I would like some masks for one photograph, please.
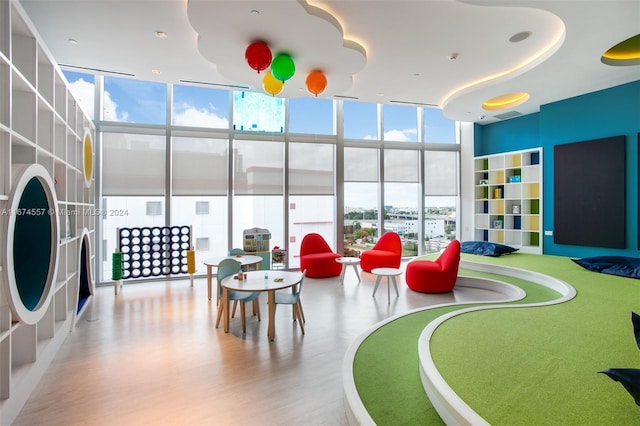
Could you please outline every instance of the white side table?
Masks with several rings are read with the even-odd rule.
[[[341,285],[343,285],[346,271],[347,267],[350,265],[352,266],[358,279],[358,282],[361,282],[360,276],[359,274],[357,265],[361,264],[360,263],[360,259],[355,257],[340,257],[334,260],[337,262],[343,264],[343,267],[341,275]]]
[[[397,297],[399,297],[397,286],[396,278],[394,277],[401,275],[402,271],[396,268],[375,268],[371,270],[371,274],[377,275],[376,283],[374,288],[373,297],[374,297],[382,277],[385,276],[387,277],[388,303],[390,303],[390,278],[393,282],[393,283]]]

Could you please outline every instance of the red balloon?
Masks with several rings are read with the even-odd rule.
[[[323,72],[319,70],[314,70],[308,74],[306,80],[306,84],[308,91],[316,96],[324,92],[327,84],[327,79]]]
[[[250,44],[247,48],[245,52],[245,58],[250,67],[260,73],[260,71],[264,70],[270,66],[272,59],[272,55],[270,50],[266,43],[259,41]]]

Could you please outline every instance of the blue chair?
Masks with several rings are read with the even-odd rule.
[[[219,298],[218,307],[218,312],[216,324],[216,328],[218,327],[222,316],[223,291],[221,283],[221,280],[229,276],[233,276],[241,271],[241,267],[240,263],[232,259],[223,259],[218,266],[217,277],[217,288]],[[229,301],[240,302],[241,311],[242,329],[244,334],[246,330],[245,303],[249,302],[253,302],[253,312],[255,316],[256,314],[260,322],[259,298],[260,292],[255,292],[251,293],[245,292],[229,291]]]
[[[282,304],[292,305],[292,311],[293,321],[298,321],[302,334],[305,334],[303,322],[306,322],[300,299],[300,296],[304,279],[306,275],[306,268],[302,274],[300,281],[297,285],[293,286],[291,292],[283,290],[275,293],[275,305]]]
[[[245,255],[246,253],[243,249],[239,248],[233,248],[229,251],[228,255],[231,256]],[[236,316],[235,315],[236,310],[238,302],[239,301],[235,300],[233,305],[232,312],[232,317]],[[246,269],[242,268],[243,272]],[[255,314],[255,309],[254,311],[254,316]]]

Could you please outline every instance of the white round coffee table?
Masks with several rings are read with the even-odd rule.
[[[371,270],[371,274],[377,275],[376,283],[374,289],[372,298],[374,297],[382,277],[385,276],[387,277],[388,303],[390,303],[390,278],[393,282],[393,283],[397,297],[399,297],[397,286],[396,278],[394,277],[401,275],[402,271],[396,268],[388,268],[375,268]]]
[[[334,260],[338,263],[343,264],[343,267],[341,275],[341,286],[344,282],[344,278],[347,268],[350,264],[352,266],[358,279],[358,282],[361,282],[357,266],[360,264],[360,259],[355,257],[339,257]]]

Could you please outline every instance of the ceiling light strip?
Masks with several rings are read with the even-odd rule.
[[[545,46],[531,56],[520,63],[508,68],[463,84],[446,94],[443,98],[440,104],[444,106],[457,94],[463,92],[472,87],[480,85],[520,71],[524,71],[531,66],[536,65],[551,55],[561,47],[566,35],[566,29],[563,24],[562,27],[551,41]]]

